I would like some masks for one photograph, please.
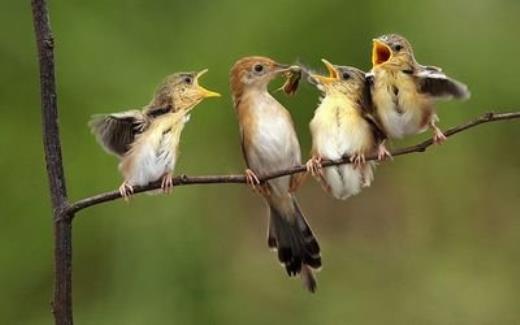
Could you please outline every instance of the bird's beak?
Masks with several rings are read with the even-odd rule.
[[[382,64],[388,61],[392,56],[392,51],[390,47],[385,43],[382,41],[378,39],[373,39],[372,58],[372,62],[373,66],[377,66]]]
[[[311,80],[319,84],[326,85],[327,85],[337,80],[338,80],[339,76],[338,72],[335,66],[327,60],[326,59],[322,59],[322,61],[326,67],[329,73],[329,76],[324,76],[316,74],[310,73],[309,74]]]
[[[203,87],[198,84],[198,79],[208,71],[208,69],[204,69],[197,73],[196,77],[195,78],[197,81],[198,92],[200,93],[201,97],[205,98],[214,97],[221,97],[221,94],[209,90]]]
[[[284,73],[290,71],[293,67],[293,66],[285,64],[277,63],[274,64],[275,69],[274,69],[273,73],[277,74]]]

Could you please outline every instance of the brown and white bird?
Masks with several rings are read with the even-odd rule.
[[[178,149],[181,133],[192,109],[206,97],[217,97],[221,95],[208,90],[199,85],[198,78],[208,71],[206,69],[199,72],[176,73],[168,76],[158,88],[151,102],[141,110],[134,110],[111,114],[94,116],[89,124],[93,132],[104,149],[120,158],[119,168],[125,180],[119,189],[122,196],[126,199],[133,193],[133,187],[146,185],[151,182],[162,179],[162,188],[163,192],[169,192],[173,185],[172,176],[178,156]]]
[[[467,86],[445,75],[440,68],[420,65],[415,58],[411,44],[402,36],[389,33],[373,40],[372,59],[373,67],[367,76],[371,84],[372,99],[386,134],[391,138],[401,138],[405,136],[422,132],[429,128],[433,130],[433,139],[435,143],[441,143],[447,138],[436,125],[438,118],[435,111],[434,100],[439,99],[467,99],[470,95]]]
[[[310,128],[312,136],[312,157],[307,163],[307,168],[320,182],[326,191],[332,194],[335,198],[343,200],[360,192],[362,188],[370,186],[373,179],[374,161],[365,162],[365,156],[371,154],[377,154],[381,159],[389,155],[384,146],[384,135],[373,116],[369,90],[365,78],[365,72],[353,67],[334,65],[322,58],[330,76],[325,76],[309,73],[309,81],[317,87],[323,94],[321,101],[310,123]],[[322,169],[321,160],[337,160],[348,156],[353,164],[347,164],[332,166]]]
[[[246,176],[250,184],[259,189],[268,204],[270,212],[268,231],[268,247],[278,250],[278,257],[290,276],[300,274],[308,290],[315,292],[316,282],[312,270],[321,267],[320,247],[299,206],[293,193],[296,189],[301,178],[296,175],[280,177],[260,184],[259,178],[267,174],[301,164],[300,146],[290,114],[268,91],[269,82],[279,75],[289,72],[292,68],[278,63],[268,57],[246,57],[237,61],[231,69],[230,78],[231,89],[240,129],[243,154],[247,165]],[[288,84],[295,84],[291,80]]]

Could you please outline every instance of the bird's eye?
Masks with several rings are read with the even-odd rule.
[[[402,45],[397,44],[397,45],[394,46],[394,50],[397,52],[398,52],[403,48]]]
[[[184,83],[189,84],[191,84],[193,81],[191,77],[185,77],[184,79]]]
[[[254,70],[257,72],[262,72],[264,68],[261,64],[258,64],[254,66]]]
[[[350,74],[346,72],[345,71],[342,75],[343,80],[346,80],[350,78]]]

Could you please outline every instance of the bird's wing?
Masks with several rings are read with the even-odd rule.
[[[466,85],[445,75],[440,68],[431,66],[421,66],[415,71],[414,76],[417,80],[418,84],[418,92],[425,93],[433,97],[444,99],[448,99],[452,98],[459,99],[466,99],[470,97],[470,93]]]
[[[371,127],[373,134],[375,135],[378,142],[385,140],[387,136],[382,125],[377,116],[377,114],[372,98],[373,78],[373,74],[374,73],[370,72],[365,75],[365,84],[361,98],[360,106],[363,117],[368,121]]]
[[[173,111],[173,107],[170,105],[166,105],[162,106],[152,106],[148,107],[145,111],[146,116],[150,117],[151,118],[155,118],[165,114]]]
[[[250,168],[250,163],[248,157],[248,153],[246,149],[247,143],[246,145],[246,141],[248,141],[245,136],[244,131],[242,127],[240,127],[240,133],[241,137],[240,145],[241,143],[241,148],[245,163],[247,168]]]
[[[117,156],[122,156],[129,150],[131,145],[134,141],[136,135],[144,131],[147,127],[149,122],[145,115],[141,111],[135,110],[105,115],[97,115],[92,118],[89,123],[92,132],[96,137],[98,141],[106,151]]]

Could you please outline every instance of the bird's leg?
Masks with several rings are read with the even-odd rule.
[[[359,153],[358,151],[358,153],[351,155],[349,159],[350,159],[350,161],[354,166],[354,168],[359,169],[363,167],[365,165],[366,161],[364,153]]]
[[[377,157],[379,161],[382,161],[388,159],[393,159],[391,154],[389,150],[387,149],[385,143],[385,139],[378,144],[377,153]]]
[[[262,191],[261,187],[261,183],[257,175],[251,169],[248,168],[245,170],[245,174],[246,184],[250,186],[254,192],[259,193],[263,192]]]
[[[323,159],[321,156],[317,155],[313,155],[306,163],[306,168],[308,173],[310,172],[312,176],[317,177],[323,176],[322,164],[321,164]]]
[[[431,121],[430,124],[430,128],[432,129],[433,133],[433,143],[440,145],[441,144],[445,141],[447,140],[447,138],[441,130],[435,125],[435,121]]]
[[[308,174],[304,172],[300,172],[302,173],[293,174],[291,177],[289,191],[292,192],[296,192],[306,180]]]
[[[121,196],[124,200],[128,202],[130,197],[134,192],[134,190],[132,186],[126,181],[124,181],[119,188],[119,192]]]
[[[316,178],[319,183],[323,188],[325,191],[330,192],[331,189],[326,180],[325,177],[323,170],[322,164],[323,158],[318,155],[314,155],[307,161],[306,165],[307,171],[308,174],[310,172],[312,176]]]
[[[173,176],[171,172],[168,172],[164,174],[161,179],[161,190],[164,192],[162,193],[169,194],[173,189]]]

